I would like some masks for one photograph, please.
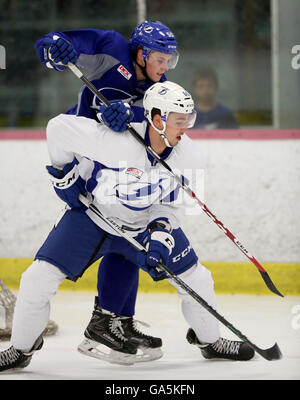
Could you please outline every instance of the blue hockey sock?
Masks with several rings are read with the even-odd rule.
[[[136,298],[139,278],[139,267],[127,260],[122,256],[118,254],[108,254],[103,257],[98,272],[98,282],[97,286],[98,290],[98,303],[101,308],[112,312],[118,315],[126,316],[130,317],[134,315]]]

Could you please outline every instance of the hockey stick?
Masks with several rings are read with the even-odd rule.
[[[205,308],[205,309],[243,341],[251,347],[264,358],[270,361],[273,360],[279,360],[282,356],[279,346],[276,343],[271,347],[265,350],[260,348],[253,343],[240,331],[236,328],[212,307],[199,295],[191,288],[186,284],[168,268],[163,264],[159,262],[159,268],[167,274],[168,278],[172,280]],[[147,252],[147,250],[138,242],[132,237],[127,234],[126,231],[111,219],[103,215],[102,212],[85,197],[83,195],[79,195],[79,200],[102,220],[112,228],[117,234],[122,236],[126,240],[139,251]]]
[[[224,226],[222,222],[218,219],[196,195],[183,181],[179,176],[175,174],[169,165],[154,151],[130,124],[128,124],[127,129],[143,146],[154,158],[158,162],[165,168],[167,169],[176,181],[187,194],[198,203],[207,216],[213,220],[216,224],[237,247],[257,268],[269,290],[278,295],[284,297],[275,286],[267,272],[251,253],[246,248],[230,230]],[[107,106],[111,104],[84,75],[76,65],[69,63],[68,66],[71,71],[80,79],[81,79],[97,98]]]

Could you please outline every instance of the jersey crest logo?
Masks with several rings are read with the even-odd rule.
[[[125,173],[133,176],[137,178],[138,179],[140,179],[143,174],[143,171],[140,170],[136,168],[129,167],[129,169],[128,167]]]
[[[156,182],[142,182],[140,181],[133,183],[129,186],[121,183],[114,186],[115,191],[115,195],[120,201],[122,205],[129,209],[137,211],[141,211],[151,207],[151,204],[158,201],[163,190],[163,181],[167,178],[161,178]]]
[[[132,74],[122,65],[120,65],[117,70],[118,72],[128,80],[131,78]]]

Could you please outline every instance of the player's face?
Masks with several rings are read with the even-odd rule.
[[[210,79],[201,79],[196,82],[194,89],[195,94],[199,101],[206,103],[213,103],[216,95],[216,91],[217,89],[215,83]]]
[[[146,60],[146,71],[149,77],[152,81],[156,82],[160,81],[160,80],[162,76],[169,68],[169,61],[171,60],[172,56],[173,55],[163,53],[156,51],[152,51],[149,55]]]
[[[195,121],[195,113],[188,114],[176,113],[173,112],[169,114],[166,124],[165,134],[171,146],[177,145],[180,140],[182,136],[188,129],[192,127]]]

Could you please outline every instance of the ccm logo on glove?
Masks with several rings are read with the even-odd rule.
[[[84,207],[79,200],[79,195],[81,194],[85,195],[86,191],[85,186],[85,181],[81,178],[77,164],[79,162],[75,159],[70,163],[65,165],[63,169],[60,170],[52,166],[46,166],[48,172],[50,176],[50,180],[57,195],[71,208],[80,208]]]
[[[61,189],[66,189],[68,188],[78,179],[79,175],[79,171],[76,165],[71,171],[62,178],[60,179],[54,178],[56,177],[51,177],[50,180],[54,187]]]

